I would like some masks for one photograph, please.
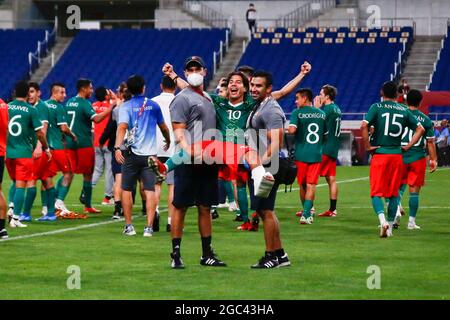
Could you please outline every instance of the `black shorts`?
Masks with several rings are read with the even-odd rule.
[[[116,174],[120,174],[122,171],[122,165],[118,163],[115,157],[115,153],[113,152],[111,161],[111,165],[112,171],[114,177],[114,179]],[[124,152],[121,153],[125,156]]]
[[[155,191],[155,175],[148,166],[148,156],[142,156],[131,153],[132,154],[125,153],[125,162],[122,166],[122,184],[121,186],[124,191],[132,191],[138,180],[141,180],[146,191]]]
[[[268,197],[269,198],[262,198],[254,196],[254,184],[253,179],[249,179],[250,203],[251,201],[251,210],[257,211],[268,210],[274,211],[275,203],[279,184],[275,183]]]
[[[178,208],[184,208],[196,205],[210,206],[218,204],[218,167],[214,165],[199,164],[201,165],[181,165],[175,169],[175,181],[173,205]]]
[[[0,186],[1,188],[1,184],[3,180],[4,169],[5,165],[5,158],[6,157],[2,156],[0,158]]]

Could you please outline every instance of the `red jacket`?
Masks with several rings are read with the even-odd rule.
[[[107,125],[109,118],[107,117],[98,123],[94,123],[94,147],[99,147],[100,145],[99,140]],[[97,114],[101,113],[110,107],[110,105],[108,101],[104,101],[100,102],[101,101],[97,101],[92,105],[94,110]],[[106,146],[108,142],[109,141],[106,141]]]
[[[8,106],[1,98],[0,100],[0,156],[5,156],[6,154],[7,133],[8,131]]]

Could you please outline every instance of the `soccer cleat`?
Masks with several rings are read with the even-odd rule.
[[[30,214],[21,214],[19,217],[19,221],[30,222],[32,221],[32,218]]]
[[[239,226],[238,225],[237,230],[248,231],[252,228],[252,224],[249,222],[251,221],[247,221],[245,222]]]
[[[335,217],[337,215],[337,211],[336,210],[332,211],[328,210],[324,212],[319,214],[318,216],[321,217]]]
[[[224,202],[226,203],[219,203],[217,206],[217,208],[221,209],[222,208],[228,208],[229,206],[228,202]]]
[[[146,237],[152,237],[153,235],[153,229],[150,227],[145,227],[144,230],[143,236]]]
[[[24,228],[28,226],[24,224],[19,221],[18,219],[12,218],[9,224],[11,228]]]
[[[63,212],[72,212],[66,208],[65,203],[61,200],[57,199],[55,203],[55,209],[61,210]]]
[[[91,207],[89,208],[85,207],[84,209],[84,213],[98,214],[101,213],[101,210],[99,210],[95,208]]]
[[[211,209],[211,215],[213,220],[219,218],[219,214],[218,214],[217,210],[213,209],[212,211]]]
[[[300,220],[300,224],[305,225],[309,225],[313,223],[313,217],[311,216],[307,218],[306,218],[303,216],[301,216]]]
[[[249,231],[258,231],[259,225],[260,220],[258,215],[257,212],[252,213],[251,226],[248,230]]]
[[[302,210],[296,213],[297,218],[298,217],[301,217],[303,214],[303,210]],[[314,216],[315,214],[315,210],[313,207],[310,211],[311,215]]]
[[[114,205],[114,199],[106,197],[102,200],[101,205],[108,205],[106,206]]]
[[[166,179],[167,173],[167,168],[164,163],[163,163],[153,156],[148,157],[148,165],[150,168],[154,173],[156,177],[157,183],[161,183],[162,182]]]
[[[152,228],[154,232],[159,232],[160,228],[160,215],[158,211],[156,211],[153,223]]]
[[[235,219],[232,220],[238,222],[244,221],[241,215],[236,215]]]
[[[287,254],[286,252],[282,257],[278,257],[279,267],[283,267],[290,266],[291,264],[291,263]]]
[[[84,205],[85,203],[85,196],[83,192],[82,191],[79,197],[79,199],[80,203]]]
[[[417,223],[414,222],[408,222],[407,229],[410,230],[417,230],[421,229],[421,227],[415,224]]]
[[[254,195],[258,197],[264,198],[268,197],[275,183],[275,180],[272,174],[268,172],[267,172],[261,177],[256,177],[254,180]]]
[[[179,252],[174,252],[170,254],[170,255],[172,259],[171,264],[172,269],[184,269],[185,267],[180,255]]]
[[[2,229],[1,231],[0,229],[0,239],[6,240],[7,238],[8,240],[8,234],[6,229]]]
[[[279,261],[277,257],[276,256],[274,257],[266,255],[260,259],[257,263],[251,266],[252,269],[263,269],[278,268],[279,266]]]
[[[219,259],[217,257],[212,251],[211,254],[208,256],[204,257],[202,256],[200,260],[200,264],[205,266],[220,267],[225,267],[226,265],[226,263],[225,263]]]
[[[50,222],[57,221],[57,216],[55,215],[46,215],[36,219],[36,221],[45,222]]]
[[[234,201],[230,203],[228,209],[228,211],[233,212],[237,211],[238,209],[238,207],[235,201]]]
[[[166,227],[166,232],[171,232],[171,224],[167,224]]]
[[[125,225],[123,232],[123,234],[128,236],[132,236],[136,235],[136,232],[133,225]]]
[[[398,229],[400,225],[401,215],[399,208],[396,215],[396,216],[394,220],[393,227],[394,229]]]
[[[120,217],[118,212],[114,212],[114,213],[111,218],[113,220],[119,220],[122,218]]]
[[[388,237],[388,231],[390,228],[388,223],[385,223],[381,226],[380,231],[380,236],[381,238],[385,238]],[[392,235],[392,232],[391,233]]]

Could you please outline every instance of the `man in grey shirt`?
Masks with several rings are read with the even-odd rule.
[[[267,167],[268,171],[274,174],[278,171],[278,166],[279,152],[282,146],[283,141],[285,116],[283,111],[275,99],[271,96],[272,88],[272,75],[264,71],[257,71],[253,76],[250,86],[251,95],[257,102],[248,120],[248,135],[250,138],[250,147],[258,149],[263,164]],[[250,267],[255,268],[276,268],[280,266],[290,266],[290,261],[282,246],[280,237],[279,222],[275,214],[274,208],[278,186],[277,180],[268,197],[264,198],[255,196],[253,190],[257,174],[252,173],[252,178],[249,182],[251,202],[251,209],[255,210],[264,223],[264,233],[266,245],[265,255],[255,264]]]
[[[211,205],[217,204],[218,192],[218,169],[216,164],[209,165],[198,161],[201,157],[201,150],[192,150],[190,145],[203,140],[210,140],[212,138],[204,139],[204,134],[208,131],[214,134],[216,127],[216,117],[215,110],[210,97],[203,90],[203,79],[206,74],[206,69],[203,60],[197,56],[192,56],[187,59],[184,67],[186,76],[189,86],[180,92],[171,103],[170,112],[175,139],[179,147],[183,149],[189,156],[182,165],[175,168],[175,184],[173,204],[175,208],[172,218],[172,226],[171,231],[173,252],[171,254],[172,259],[171,266],[175,269],[184,268],[180,250],[185,216],[188,207],[196,205],[198,210],[198,220],[202,246],[202,256],[200,260],[200,265],[218,267],[227,265],[213,253],[211,242],[212,226],[210,212]],[[189,160],[194,159],[195,164]]]

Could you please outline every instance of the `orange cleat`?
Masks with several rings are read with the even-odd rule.
[[[319,217],[335,217],[337,215],[337,211],[335,211],[337,210],[333,211],[328,210],[324,212],[320,214],[319,213]]]
[[[89,208],[85,207],[84,209],[84,213],[98,214],[101,213],[101,210],[99,210],[95,208],[91,207]]]
[[[245,222],[239,226],[238,225],[237,230],[248,231],[252,228],[252,223],[251,225],[250,221],[247,221]]]

